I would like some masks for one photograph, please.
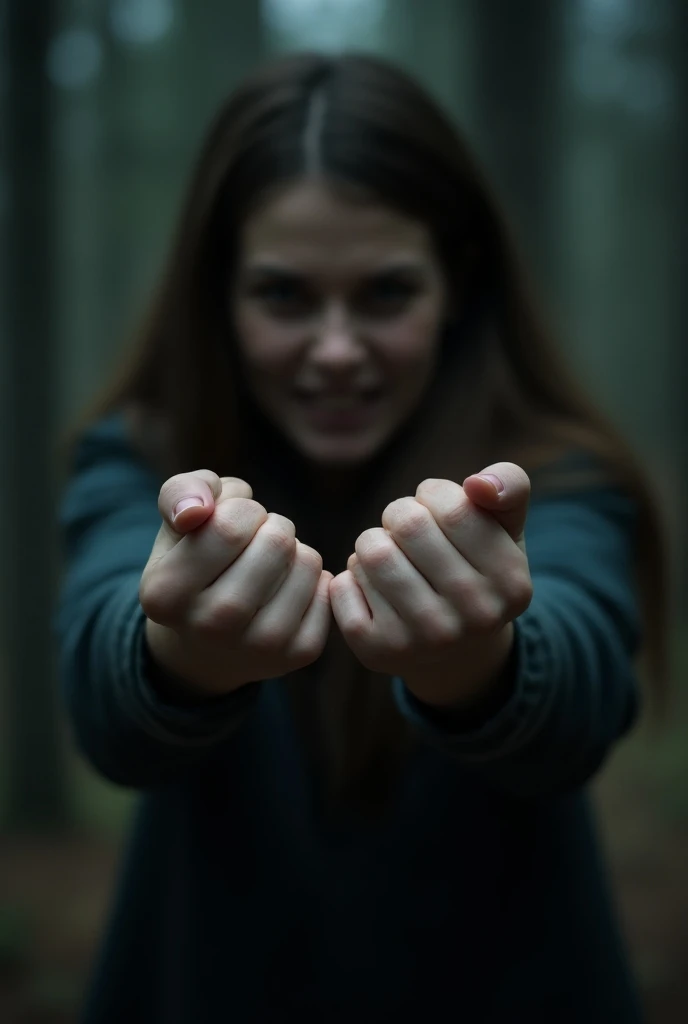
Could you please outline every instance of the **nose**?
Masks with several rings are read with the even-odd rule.
[[[309,353],[310,361],[320,369],[332,372],[341,372],[357,368],[365,361],[366,353],[355,326],[345,308],[336,303],[325,310],[318,326],[316,336]]]

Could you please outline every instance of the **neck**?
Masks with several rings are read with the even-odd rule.
[[[360,488],[362,475],[361,467],[337,467],[312,465],[308,467],[307,475],[312,494],[318,499],[327,502],[333,500],[338,500],[344,497],[349,498]]]

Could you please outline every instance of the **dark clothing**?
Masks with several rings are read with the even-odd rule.
[[[356,826],[323,819],[280,680],[249,686],[208,706],[186,708],[165,703],[151,685],[137,586],[160,522],[156,504],[160,480],[133,454],[117,417],[99,424],[83,441],[63,508],[67,566],[59,619],[64,695],[79,746],[99,771],[112,781],[144,790],[107,938],[83,1020],[89,1024],[207,1024],[224,1021],[240,1024],[467,1021],[632,1024],[641,1020],[612,909],[584,786],[637,714],[637,689],[631,661],[638,641],[638,617],[632,574],[633,508],[621,494],[601,488],[583,495],[542,498],[532,503],[526,537],[535,593],[530,609],[517,620],[513,694],[496,714],[473,732],[458,732],[448,717],[432,715],[395,679],[395,699],[420,736],[388,814],[379,823]]]

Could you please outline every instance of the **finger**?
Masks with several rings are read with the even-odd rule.
[[[471,501],[490,512],[515,542],[520,542],[523,537],[530,497],[530,480],[522,468],[512,463],[503,462],[489,466],[479,474],[472,475],[464,481],[464,488]]]
[[[462,487],[452,481],[429,479],[420,484],[416,493],[416,500],[427,507],[441,530],[451,543],[480,575],[492,578],[502,568],[512,565],[518,550],[510,537],[493,516],[470,500]]]
[[[186,615],[191,605],[202,591],[215,582],[229,566],[233,564],[252,540],[257,531],[268,518],[266,510],[254,500],[242,498],[227,498],[217,503],[213,513],[205,523],[179,540],[172,549],[158,556],[155,548],[142,577],[141,602],[148,617],[161,624],[173,626]]]
[[[398,616],[390,603],[377,587],[361,564],[359,554],[354,554],[349,558],[347,567],[352,574],[365,599],[376,628],[383,631],[394,628],[398,630]]]
[[[347,571],[333,581],[330,588],[333,611],[341,632],[353,652],[366,667],[377,672],[389,672],[389,657],[392,653],[403,662],[411,637],[410,631],[391,606],[369,581],[355,554],[349,558]]]
[[[238,632],[244,630],[260,608],[267,604],[286,579],[293,563],[296,550],[295,528],[293,522],[278,514],[270,513],[256,531],[250,542],[232,564],[199,594],[190,613],[192,623],[202,623],[206,628],[231,629]]]
[[[384,529],[372,529],[361,534],[356,543],[357,563],[353,562],[353,572],[357,581],[362,571],[361,587],[367,599],[371,587],[374,600],[383,599],[409,629],[412,634],[428,637],[450,634],[457,628],[456,616],[448,603],[437,593]],[[453,558],[458,561],[461,557],[454,549]],[[383,615],[388,616],[388,612],[384,610]]]
[[[387,506],[382,515],[382,525],[410,562],[437,593],[453,603],[470,588],[476,586],[481,577],[477,571],[441,530],[428,507],[412,497],[404,497],[393,502]]]
[[[271,648],[284,649],[293,639],[311,603],[322,576],[322,559],[318,552],[296,540],[296,549],[293,561],[276,591],[258,611],[244,634],[244,641],[249,644],[267,643]]]
[[[251,486],[241,478],[224,476],[220,478],[222,486],[220,497],[218,503],[228,498],[234,498],[238,497],[252,499],[253,493]]]
[[[302,668],[316,660],[325,648],[331,625],[332,615],[330,597],[330,589],[332,578],[332,572],[323,569],[318,585],[310,603],[303,616],[293,640],[286,652],[292,671]]]
[[[363,642],[369,637],[372,626],[372,618],[370,608],[362,592],[351,571],[347,570],[334,577],[330,585],[330,601],[334,618],[342,634],[348,639]]]

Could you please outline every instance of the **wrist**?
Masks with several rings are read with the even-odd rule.
[[[472,716],[494,713],[506,702],[511,694],[515,677],[515,631],[513,623],[508,623],[497,636],[456,654],[444,664],[432,666],[403,675],[404,684],[417,700],[440,713],[444,711],[462,713]]]
[[[240,686],[228,679],[226,672],[222,673],[221,685],[217,685],[213,680],[203,678],[195,659],[189,659],[188,650],[179,635],[173,630],[146,619],[145,628],[146,676],[151,687],[163,702],[181,707],[196,707],[206,705],[222,699]]]

